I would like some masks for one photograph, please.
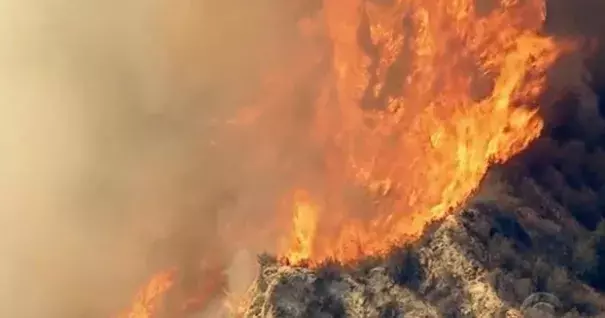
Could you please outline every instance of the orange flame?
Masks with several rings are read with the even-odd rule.
[[[288,261],[289,261],[293,264],[298,264],[310,258],[313,251],[313,240],[316,230],[318,218],[318,207],[311,202],[308,193],[303,190],[296,190],[294,197],[294,212],[293,223],[294,221],[292,240],[290,248],[287,254]]]
[[[162,302],[175,283],[176,270],[167,270],[155,274],[146,285],[141,288],[132,304],[130,309],[116,318],[150,318],[155,317]],[[226,277],[222,268],[211,268],[205,275],[203,284],[201,284],[194,295],[186,295],[185,298],[177,301],[183,301],[179,308],[182,313],[193,312],[204,309],[216,296],[220,294],[226,283]]]
[[[174,283],[174,270],[167,270],[155,274],[150,280],[137,294],[129,310],[117,317],[120,318],[149,318],[153,317],[162,301],[165,294],[172,286]]]
[[[196,292],[193,297],[186,300],[181,307],[182,312],[186,313],[191,312],[195,313],[204,309],[218,296],[220,296],[224,291],[223,289],[226,283],[226,277],[223,271],[223,268],[214,268],[204,277],[205,281]]]
[[[545,85],[545,73],[566,47],[539,33],[546,14],[543,0],[516,1],[500,0],[490,12],[480,12],[474,0],[437,0],[433,1],[397,0],[388,5],[360,0],[324,0],[323,20],[315,21],[325,25],[326,36],[332,44],[332,71],[322,89],[336,92],[334,99],[317,98],[313,136],[324,153],[325,167],[326,199],[316,203],[321,211],[318,222],[324,227],[296,239],[314,247],[308,257],[311,262],[331,258],[345,262],[367,255],[384,253],[391,245],[405,239],[419,236],[425,225],[442,217],[465,201],[476,188],[491,164],[504,161],[521,151],[540,134],[543,124],[536,111],[536,102]],[[370,217],[357,218],[344,193],[352,186],[358,187],[372,204]],[[295,263],[300,261],[298,250],[294,245],[285,256]],[[295,226],[306,226],[318,217],[310,213],[309,221],[300,220],[301,214],[295,217]],[[300,236],[305,230],[294,229],[294,236]]]
[[[257,167],[286,174],[297,180],[288,191],[296,189],[292,206],[279,212],[277,219],[293,215],[293,229],[282,257],[290,264],[315,264],[329,258],[342,262],[349,262],[364,256],[385,253],[392,244],[418,237],[428,223],[442,218],[465,201],[478,186],[490,166],[507,160],[521,151],[541,133],[543,122],[537,112],[537,102],[546,85],[546,71],[569,46],[540,33],[546,16],[544,0],[492,0],[493,8],[479,8],[476,0],[396,0],[385,2],[357,0],[323,0],[322,12],[298,22],[299,34],[297,50],[288,51],[288,60],[275,62],[274,69],[267,70],[268,85],[259,94],[262,98],[227,125],[247,130],[244,137],[255,139],[255,153],[261,154],[250,161]],[[305,104],[310,125],[303,135],[275,133],[284,126],[300,127],[299,110],[288,106],[301,104],[298,91],[301,87],[314,98]],[[149,317],[157,297],[167,289],[144,288],[128,317]],[[294,139],[300,150],[322,158],[318,174],[316,164],[281,158],[280,146],[293,144]],[[321,184],[318,188],[304,185]],[[325,73],[326,61],[330,67]]]

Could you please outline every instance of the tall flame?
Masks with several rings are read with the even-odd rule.
[[[478,186],[490,166],[508,159],[521,151],[541,133],[543,123],[537,112],[537,102],[546,85],[546,71],[569,46],[540,33],[546,16],[544,0],[490,0],[492,8],[478,5],[486,3],[474,0],[403,0],[381,1],[359,0],[324,0],[321,13],[298,20],[298,46],[284,63],[276,61],[275,69],[267,70],[267,87],[259,92],[260,99],[227,124],[246,130],[246,136],[272,138],[256,138],[255,151],[260,154],[251,164],[260,169],[287,174],[297,180],[286,192],[295,196],[290,208],[278,210],[277,223],[285,217],[293,221],[289,244],[283,251],[283,258],[295,265],[303,263],[316,264],[328,258],[342,262],[349,262],[364,256],[385,253],[392,244],[418,237],[427,224],[443,217],[464,202]],[[164,283],[162,288],[143,292],[139,299],[142,314],[131,314],[127,317],[147,317],[157,296],[171,285]],[[275,149],[293,143],[310,154],[303,159],[282,160]],[[284,126],[300,127],[299,110],[291,105],[304,107],[308,126],[302,135],[275,133]],[[321,162],[320,166],[303,161],[318,154]],[[299,89],[314,97],[301,102]]]
[[[323,17],[326,37],[330,39],[332,70],[324,90],[335,90],[335,99],[316,99],[313,135],[324,153],[327,199],[316,203],[325,213],[319,216],[320,228],[304,241],[314,242],[309,261],[318,261],[328,257],[345,262],[370,254],[384,253],[392,243],[419,236],[426,224],[443,216],[466,200],[478,185],[491,164],[504,161],[523,149],[540,134],[543,124],[537,113],[536,102],[545,85],[545,72],[566,47],[539,33],[545,18],[544,0],[501,0],[490,10],[479,10],[476,0],[396,0],[389,4],[359,0],[324,0]],[[357,218],[342,192],[352,185],[360,188],[373,204],[371,217]],[[296,263],[300,257],[294,248],[285,254]],[[297,214],[295,224],[305,224]]]
[[[297,264],[309,259],[313,254],[313,240],[316,231],[318,218],[318,207],[312,203],[308,193],[303,190],[296,190],[294,198],[293,236],[288,255],[288,261]]]

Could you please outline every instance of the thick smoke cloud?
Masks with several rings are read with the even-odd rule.
[[[179,1],[142,1],[0,0],[0,225],[0,287],[0,317],[106,317],[128,304],[136,288],[153,272],[186,258],[188,243],[202,241],[191,248],[209,248],[202,243],[228,241],[218,248],[238,254],[230,270],[235,289],[243,289],[254,262],[249,260],[260,250],[271,250],[275,245],[273,233],[216,232],[239,220],[271,220],[278,192],[287,177],[265,170],[244,169],[241,164],[255,149],[257,140],[271,138],[286,145],[295,135],[292,127],[273,126],[284,133],[267,132],[227,145],[215,139],[216,122],[235,113],[249,94],[258,90],[259,72],[289,55],[292,16],[283,1]],[[544,111],[549,120],[547,134],[525,156],[529,170],[571,204],[605,196],[605,161],[604,126],[595,114],[599,111],[597,100],[580,109],[577,102],[562,102]],[[557,34],[602,36],[596,30],[604,30],[602,19],[584,14],[604,12],[599,1],[552,1],[550,30]],[[574,176],[584,176],[577,182],[590,186],[596,196],[574,198]],[[592,83],[597,86],[605,82],[604,64],[595,59],[590,68],[596,70]],[[225,191],[234,198],[229,205],[212,208],[217,199],[225,197]],[[251,250],[238,252],[237,241],[245,240]]]
[[[248,92],[256,90],[258,71],[287,53],[284,21],[292,20],[278,4],[264,1],[251,6],[245,1],[128,1],[2,0],[0,4],[0,86],[2,93],[0,97],[0,243],[0,317],[105,317],[128,304],[136,289],[153,272],[183,259],[181,245],[186,239],[219,242],[230,233],[217,233],[218,223],[226,224],[244,217],[267,221],[274,211],[272,195],[280,182],[271,175],[257,175],[239,168],[238,161],[245,161],[245,151],[253,145],[240,143],[235,147],[225,146],[213,138],[217,121],[233,115]],[[270,250],[275,244],[260,235],[246,238],[252,251],[238,252],[248,258],[263,249]],[[209,206],[229,188],[235,202],[219,211]],[[239,260],[247,268],[231,267],[239,282],[249,279],[250,262]],[[221,245],[221,249],[236,253],[237,246]]]

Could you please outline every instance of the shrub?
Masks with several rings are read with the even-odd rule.
[[[380,306],[379,311],[379,318],[395,318],[403,316],[399,309],[398,305],[396,301],[391,301],[382,306]]]
[[[277,264],[278,262],[276,257],[270,254],[266,253],[263,253],[257,256],[257,260],[261,268],[263,268],[267,266],[272,266]]]
[[[536,291],[539,292],[548,292],[547,285],[549,276],[550,276],[552,271],[552,267],[543,259],[539,258],[534,264],[532,272],[532,277]]]
[[[591,285],[601,291],[605,291],[605,222],[601,221],[599,224],[594,234],[595,236],[594,240],[595,242],[594,250],[595,252],[595,265],[592,270],[591,277]]]
[[[584,244],[590,244],[589,247],[584,247],[583,250],[577,252],[578,255],[574,255],[576,271],[579,278],[583,280],[591,286],[600,291],[605,291],[605,222],[601,221],[596,228],[590,241]]]
[[[316,271],[317,277],[322,280],[330,281],[337,280],[341,278],[341,274],[343,270],[342,265],[336,261],[332,260],[333,259],[328,259],[319,266]]]
[[[592,193],[585,191],[577,191],[570,188],[564,189],[562,199],[564,204],[579,223],[586,228],[592,231],[596,229],[596,225],[601,221],[601,214],[598,209],[596,196],[592,195]]]
[[[403,248],[396,249],[390,254],[386,261],[386,269],[389,276],[394,282],[400,285],[405,285],[413,289],[419,288],[421,283],[424,279],[424,271],[420,262],[419,256],[415,250],[409,244]]]
[[[532,243],[531,237],[529,235],[517,220],[510,216],[503,215],[499,215],[494,218],[494,223],[490,232],[490,236],[496,235],[496,233],[500,234],[504,237],[509,239],[515,243],[519,243],[525,247],[531,247]]]

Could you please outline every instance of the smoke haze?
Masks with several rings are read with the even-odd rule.
[[[144,1],[0,0],[0,226],[0,317],[105,317],[128,305],[136,289],[152,272],[170,265],[180,256],[182,242],[228,238],[220,248],[238,253],[230,275],[240,293],[250,278],[254,253],[275,248],[275,234],[266,220],[273,218],[274,203],[288,177],[265,169],[247,169],[241,165],[262,139],[264,145],[284,145],[296,139],[296,128],[275,122],[272,131],[264,131],[232,144],[215,139],[216,123],[233,116],[258,87],[260,71],[286,58],[293,49],[290,45],[291,8],[283,7],[283,1],[258,0],[253,7],[246,1]],[[230,223],[247,221],[267,224],[267,233],[252,231],[232,238],[227,230],[214,234],[213,229],[229,229]],[[579,8],[559,10],[554,21],[549,21],[554,31],[565,30],[567,24],[584,33],[578,21],[561,12],[581,12]],[[226,190],[236,196],[233,203],[223,208],[217,217],[210,217],[213,201]],[[292,147],[288,156],[301,155]],[[249,251],[239,251],[244,240]],[[292,118],[298,114],[278,113]]]
[[[186,217],[196,214],[194,231],[201,234],[218,225],[205,221],[204,206],[226,186],[237,192],[237,203],[221,214],[217,222],[227,223],[243,212],[250,214],[272,213],[262,193],[269,195],[276,182],[266,176],[262,179],[240,170],[233,160],[242,160],[243,150],[223,147],[212,138],[213,122],[232,115],[239,102],[236,98],[254,89],[253,80],[265,61],[279,59],[270,44],[279,42],[283,28],[275,27],[285,15],[275,12],[281,8],[260,3],[253,8],[236,3],[191,1],[181,2],[129,0],[125,1],[1,0],[0,5],[0,89],[0,214],[2,229],[0,236],[0,317],[105,317],[128,304],[137,287],[153,272],[171,264],[179,239],[174,239]],[[251,248],[267,249],[271,247],[260,235],[257,243],[250,242]],[[253,186],[256,191],[247,195],[246,189]]]

